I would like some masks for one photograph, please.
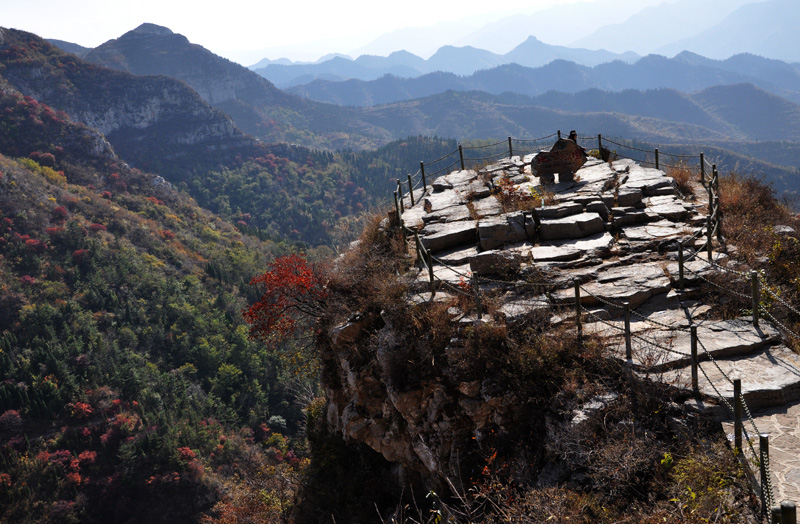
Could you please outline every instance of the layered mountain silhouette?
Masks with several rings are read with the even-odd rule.
[[[532,35],[525,41],[506,54],[499,54],[469,46],[457,47],[451,45],[443,46],[427,60],[407,52],[393,53],[387,57],[364,55],[354,60],[342,57],[338,57],[312,64],[269,63],[264,67],[252,67],[256,72],[283,88],[310,82],[315,79],[339,80],[350,79],[372,80],[387,74],[410,78],[433,72],[446,72],[458,75],[470,75],[478,71],[492,68],[505,64],[516,64],[528,67],[539,67],[556,60],[568,60],[579,64],[591,66],[615,60],[630,62],[640,57],[632,52],[619,54],[606,51],[574,48],[545,44]]]
[[[387,76],[371,81],[350,80],[342,82],[333,82],[319,79],[306,85],[293,87],[292,92],[314,100],[347,105],[380,105],[439,93],[449,90],[468,91],[475,90],[495,94],[510,92],[533,96],[552,91],[573,93],[594,88],[612,91],[670,88],[685,92],[692,92],[718,85],[731,85],[741,83],[751,83],[763,89],[796,102],[800,102],[800,67],[751,55],[738,55],[723,61],[708,59],[686,52],[671,59],[658,55],[650,55],[630,64],[619,61],[588,67],[562,60],[557,60],[538,68],[529,68],[514,64],[504,65],[465,77],[449,73],[433,73],[415,78],[403,78]]]

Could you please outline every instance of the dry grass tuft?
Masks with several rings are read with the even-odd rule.
[[[728,175],[720,178],[720,198],[722,213],[722,226],[724,235],[730,243],[737,247],[739,255],[753,268],[763,264],[763,260],[770,251],[775,238],[771,230],[777,225],[788,225],[797,227],[799,222],[784,205],[777,200],[771,187],[753,177],[743,177],[733,172]]]
[[[667,175],[674,179],[678,189],[683,195],[688,196],[694,194],[694,188],[692,184],[692,180],[699,180],[699,173],[695,169],[682,162],[676,166],[672,167],[667,171]]]

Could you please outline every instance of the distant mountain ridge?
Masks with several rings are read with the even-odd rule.
[[[273,84],[245,67],[218,56],[199,45],[190,43],[183,35],[176,34],[167,28],[151,24],[144,24],[118,38],[104,43],[87,54],[86,61],[138,75],[166,75],[186,83],[213,107],[230,115],[241,130],[266,141],[300,143],[324,148],[351,147],[359,143],[385,143],[392,139],[383,130],[375,128],[360,118],[359,113],[350,109],[307,100],[276,88]]]
[[[407,78],[415,77],[434,72],[447,72],[459,75],[470,75],[478,71],[512,63],[528,67],[539,67],[555,60],[569,60],[581,64],[591,66],[615,60],[630,62],[640,57],[632,52],[618,54],[602,50],[577,49],[546,44],[531,35],[527,40],[503,55],[469,46],[457,47],[451,45],[443,46],[432,56],[426,60],[405,51],[393,53],[387,57],[364,55],[354,60],[339,57],[313,64],[299,64],[271,63],[263,67],[252,69],[279,87],[286,88],[320,78],[339,80],[354,78],[371,81],[387,74]]]
[[[217,149],[247,147],[254,141],[237,128],[229,116],[208,106],[197,93],[182,82],[166,76],[141,77],[118,71],[96,67],[60,50],[33,34],[11,29],[0,28],[0,62],[3,66],[1,76],[15,89],[69,115],[72,120],[82,123],[101,132],[114,146],[115,150],[129,162],[144,163],[159,157],[159,153],[188,146],[200,148],[212,147]]]
[[[642,90],[668,88],[686,92],[694,92],[717,85],[730,85],[750,83],[777,95],[800,103],[800,67],[751,55],[738,55],[722,61],[709,59],[685,51],[671,59],[657,55],[650,55],[630,64],[617,61],[588,67],[559,59],[539,68],[529,68],[513,64],[508,64],[463,77],[448,73],[432,73],[416,78],[402,78],[387,76],[371,81],[350,80],[338,83],[320,79],[305,85],[291,88],[291,92],[318,101],[357,106],[387,104],[440,93],[448,90],[465,91],[482,91],[493,94],[510,92],[531,96],[536,96],[551,91],[574,93],[589,89],[599,89],[607,91]]]

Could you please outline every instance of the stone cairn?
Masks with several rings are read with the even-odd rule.
[[[707,235],[709,204],[700,197],[680,195],[673,179],[657,168],[644,167],[627,158],[606,162],[592,158],[566,179],[544,184],[531,170],[537,154],[510,157],[478,169],[460,169],[435,179],[433,183],[401,196],[397,210],[411,244],[416,244],[421,269],[414,301],[446,300],[467,289],[477,297],[478,312],[455,320],[473,322],[480,318],[480,293],[492,293],[506,322],[515,322],[533,314],[550,314],[552,323],[571,322],[584,332],[602,335],[616,357],[627,362],[637,373],[684,388],[693,388],[698,395],[686,405],[702,414],[718,418],[743,452],[748,450],[762,467],[757,485],[765,508],[773,507],[775,500],[800,500],[800,409],[782,426],[776,422],[775,413],[788,413],[800,400],[800,358],[781,342],[781,334],[772,324],[756,319],[710,320],[706,315],[710,310],[695,286],[721,270],[739,278],[745,278],[723,252],[700,253]],[[521,210],[506,209],[496,195],[501,191],[524,195],[548,196],[549,204]],[[772,438],[773,458],[762,455],[770,443],[759,437],[759,426],[777,428],[779,439]],[[745,409],[744,422],[736,423],[731,413]]]

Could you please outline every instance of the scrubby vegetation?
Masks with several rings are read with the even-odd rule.
[[[305,445],[294,439],[303,416],[286,389],[293,379],[266,348],[249,340],[240,312],[247,303],[249,279],[271,258],[289,250],[289,246],[250,238],[170,188],[163,180],[117,163],[112,154],[98,155],[93,148],[95,136],[32,100],[12,96],[3,99],[15,117],[2,142],[4,149],[27,157],[0,156],[0,465],[0,519],[4,522],[64,522],[191,521],[227,494],[244,489],[242,478],[274,467],[290,476],[304,465],[297,455]],[[279,507],[279,491],[269,507]]]
[[[314,507],[317,522],[333,516],[337,522],[357,522],[380,518],[402,522],[437,522],[446,515],[450,522],[543,522],[548,520],[586,522],[705,522],[712,517],[719,522],[753,522],[757,505],[744,474],[717,425],[706,423],[680,405],[689,398],[687,393],[634,375],[607,355],[602,341],[589,338],[580,343],[570,328],[549,325],[549,316],[535,315],[508,325],[492,310],[491,294],[484,296],[485,315],[494,320],[473,325],[451,321],[460,312],[474,311],[475,304],[464,294],[442,302],[411,304],[405,300],[413,284],[402,278],[386,278],[412,269],[398,232],[375,219],[345,258],[321,275],[328,290],[321,327],[330,327],[349,318],[367,326],[356,351],[345,356],[352,367],[369,367],[380,342],[376,332],[389,324],[394,337],[404,337],[393,351],[388,375],[381,378],[395,391],[410,391],[427,382],[454,387],[474,379],[491,382],[495,392],[513,392],[519,403],[513,411],[513,421],[481,432],[488,435],[479,441],[466,435],[451,445],[459,447],[460,470],[447,472],[451,483],[436,493],[429,492],[423,479],[408,471],[403,482],[386,474],[390,465],[362,445],[343,446],[315,420],[310,442],[314,474],[305,478],[311,485],[336,484],[341,492],[351,489],[338,475],[355,463],[370,464],[376,478],[374,500],[353,504],[353,499],[336,497],[325,491],[304,490],[299,508]],[[335,361],[344,349],[330,346],[322,329],[317,336],[317,350],[321,352],[323,383],[336,387]],[[576,412],[603,398],[602,408],[590,412],[581,424],[571,423]],[[445,350],[456,338],[464,341],[457,352]],[[354,479],[358,484],[364,479],[356,473]]]

